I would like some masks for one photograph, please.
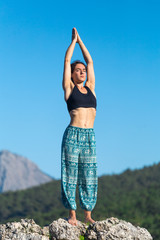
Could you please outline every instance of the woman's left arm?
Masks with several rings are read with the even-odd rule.
[[[78,33],[76,34],[78,34],[77,39],[77,41],[80,47],[85,61],[87,65],[87,77],[86,86],[88,86],[93,92],[95,88],[95,76],[94,72],[93,61],[89,52],[82,41]]]

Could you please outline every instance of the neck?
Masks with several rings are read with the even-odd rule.
[[[75,83],[76,86],[81,89],[82,87],[83,89],[83,82],[81,83]]]

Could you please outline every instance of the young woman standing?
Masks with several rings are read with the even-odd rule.
[[[91,212],[96,204],[97,196],[97,173],[96,150],[96,146],[95,133],[93,127],[96,114],[96,104],[97,106],[95,91],[95,78],[92,58],[91,57],[88,51],[75,28],[72,29],[72,41],[66,52],[64,64],[63,85],[64,94],[71,120],[69,125],[66,129],[63,136],[61,152],[61,185],[62,201],[65,207],[69,209],[69,215],[68,222],[73,225],[77,225],[76,214],[76,205],[75,198],[77,182],[78,184],[80,203],[81,208],[84,209],[85,222],[93,223],[94,221],[91,216]],[[71,59],[76,43],[78,43],[81,49],[86,65],[82,62],[76,61],[71,64]]]

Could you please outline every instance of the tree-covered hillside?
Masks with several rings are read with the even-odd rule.
[[[152,235],[156,240],[160,240],[160,173],[160,164],[156,164],[150,167],[146,167],[140,170],[133,170],[135,171],[128,170],[119,175],[107,175],[99,178],[98,193],[98,201],[92,215],[95,220],[102,220],[112,216],[120,218],[139,226],[147,228]],[[52,182],[26,190],[13,192],[8,192],[0,195],[0,222],[4,223],[9,221],[18,220],[22,218],[32,218],[39,224],[43,226],[48,224],[60,217],[64,218],[68,216],[68,211],[63,206],[61,202],[60,189],[60,180],[54,180]],[[83,210],[81,210],[78,203],[77,216],[79,220],[83,221]]]

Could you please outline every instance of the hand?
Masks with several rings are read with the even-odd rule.
[[[77,31],[77,42],[78,44],[81,40],[80,36],[79,35]]]
[[[75,40],[76,40],[77,43],[77,38],[78,34],[76,28],[73,28],[72,31],[72,41]]]
[[[75,42],[79,43],[81,40],[80,36],[79,35],[76,28],[73,28],[72,32],[73,31],[74,31],[76,36],[77,36],[77,41]]]

